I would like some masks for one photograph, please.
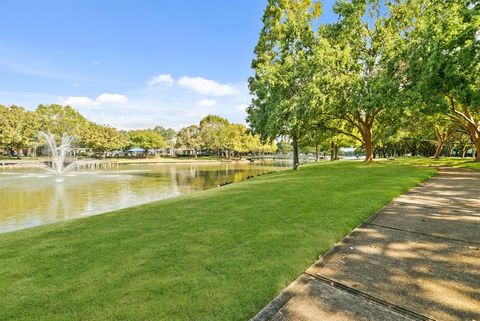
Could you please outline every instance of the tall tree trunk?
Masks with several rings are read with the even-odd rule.
[[[293,135],[292,139],[293,155],[293,169],[296,170],[298,169],[299,165],[298,145],[298,143],[296,135]]]
[[[445,132],[441,133],[438,128],[435,128],[435,134],[437,138],[436,148],[434,156],[435,159],[439,159],[440,156],[443,149],[443,146],[448,136],[448,133]]]
[[[474,141],[475,149],[475,160],[476,162],[480,162],[480,137]]]
[[[374,157],[373,152],[373,143],[371,130],[371,126],[365,126],[363,136],[365,150],[365,154],[366,153],[364,162],[372,162]]]
[[[475,161],[480,163],[480,121],[477,121],[471,114],[467,106],[463,105],[457,106],[453,97],[449,97],[450,101],[450,106],[453,114],[451,116],[461,124],[467,131],[474,145],[476,150]],[[457,108],[461,108],[460,112]]]
[[[330,144],[330,161],[334,161],[335,159],[335,144],[336,143],[332,142]]]
[[[474,145],[475,153],[474,155],[475,159],[476,162],[480,162],[480,126],[477,127],[469,124],[469,126],[467,126],[467,129],[470,135],[472,141]]]
[[[474,122],[472,118],[472,123],[468,123],[465,127],[467,131],[474,146],[473,146],[476,151],[476,155],[475,153],[474,156],[476,162],[480,162],[480,123],[479,121],[477,126],[473,124]]]
[[[337,145],[335,145],[334,152],[334,158],[335,160],[339,160],[339,146]]]
[[[438,141],[436,145],[436,147],[434,157],[435,159],[439,159],[440,156],[443,149],[443,146],[444,142],[442,141]]]
[[[318,142],[315,146],[316,150],[315,148],[315,162],[318,162],[320,158],[319,149],[319,147]]]

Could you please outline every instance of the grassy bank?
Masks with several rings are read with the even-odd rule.
[[[464,168],[480,170],[480,162],[476,162],[471,158],[446,157],[442,157],[438,159],[429,158],[425,157],[400,157],[395,160],[395,163],[405,165],[425,166],[432,167],[447,167]]]
[[[392,199],[433,174],[435,170],[383,163],[368,165],[355,162],[303,166],[299,172],[287,171],[263,176],[244,182],[168,200],[88,218],[0,235],[0,320],[246,320],[253,315],[318,257],[363,220]]]

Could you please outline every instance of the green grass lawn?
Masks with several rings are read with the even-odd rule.
[[[428,166],[433,167],[437,166],[446,167],[464,168],[475,169],[480,170],[480,162],[476,162],[471,158],[446,157],[442,157],[438,159],[429,158],[425,157],[400,157],[395,160],[395,163],[407,165]]]
[[[356,161],[303,166],[297,173],[290,170],[267,175],[236,184],[88,218],[0,235],[0,320],[90,320],[246,320],[251,317],[281,290],[303,272],[319,255],[327,250],[367,217],[392,199],[434,174],[433,169],[383,163],[365,165]]]

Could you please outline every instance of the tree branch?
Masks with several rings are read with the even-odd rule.
[[[467,110],[466,107],[464,107],[464,112],[466,109],[466,113],[467,111],[468,115],[457,110],[455,104],[453,97],[449,96],[450,103],[450,107],[451,107],[453,113],[458,115],[462,117],[468,123],[472,125],[476,128],[477,128],[477,125],[472,118],[468,112],[468,108]],[[478,132],[478,129],[477,130]]]

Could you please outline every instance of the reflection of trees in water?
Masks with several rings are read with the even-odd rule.
[[[45,215],[51,216],[57,214],[48,210],[50,207],[50,199],[53,193],[53,188],[50,186],[43,186],[43,184],[36,184],[36,188],[30,188],[26,189],[20,188],[12,188],[1,192],[2,197],[0,197],[2,209],[0,217],[0,231],[8,230],[18,225],[27,227],[41,224],[45,222],[44,217]]]
[[[209,189],[228,182],[237,182],[245,180],[248,177],[272,171],[272,168],[256,166],[235,168],[235,164],[227,164],[222,168],[200,168],[192,166],[187,170],[176,172],[176,181],[183,193],[190,191]]]
[[[0,188],[0,232],[15,229],[96,214],[191,192],[215,187],[227,182],[237,182],[264,172],[271,171],[275,168],[246,164],[229,164],[217,165],[166,165],[147,168],[143,166],[142,171],[128,171],[77,172],[75,177],[34,177],[22,178],[18,176],[2,180],[2,185],[6,184],[7,188]],[[57,179],[63,179],[63,182],[56,182]]]
[[[25,227],[29,227],[63,220],[76,217],[77,207],[74,199],[68,195],[68,191],[64,183],[55,181],[51,176],[46,179],[35,179],[35,188],[19,189],[12,192],[13,197],[8,197],[2,198],[2,203],[6,211],[0,217],[0,231],[5,230],[9,230],[18,226]]]
[[[175,184],[171,190],[170,183],[175,180],[171,177],[167,180],[150,179],[142,177],[127,175],[99,175],[94,175],[71,177],[64,177],[62,182],[56,182],[56,177],[38,178],[29,178],[29,184],[35,188],[25,186],[8,189],[0,198],[3,210],[0,214],[0,231],[22,228],[91,215],[113,210],[172,196],[179,195]]]

